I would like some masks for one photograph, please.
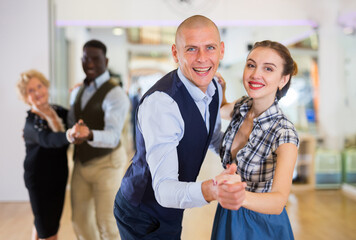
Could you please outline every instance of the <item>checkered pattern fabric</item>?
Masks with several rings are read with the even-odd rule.
[[[248,111],[252,105],[252,99],[246,96],[238,100],[234,107],[233,117],[225,133],[220,151],[220,155],[222,159],[222,163],[224,167],[228,164],[237,163],[237,172],[247,184],[246,190],[252,192],[268,192],[271,190],[276,164],[276,151],[279,146],[284,143],[291,143],[299,147],[299,140],[297,132],[293,124],[288,120],[279,107],[277,98],[269,108],[258,117],[253,120],[253,129],[245,146],[238,151],[236,158],[232,159],[231,154],[231,146],[235,136],[246,116]]]

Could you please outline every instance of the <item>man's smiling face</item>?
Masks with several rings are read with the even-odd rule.
[[[218,68],[220,60],[223,58],[224,52],[224,43],[220,41],[219,33],[214,25],[205,25],[207,26],[193,27],[185,27],[181,29],[179,33],[177,33],[176,43],[172,47],[172,53],[175,61],[179,66],[184,76],[198,87],[204,92],[206,92],[207,88],[214,76]]]

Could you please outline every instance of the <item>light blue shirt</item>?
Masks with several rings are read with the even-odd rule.
[[[170,96],[163,92],[156,91],[145,98],[138,111],[138,127],[142,134],[145,141],[146,153],[146,158],[152,177],[152,186],[157,202],[164,207],[185,209],[186,208],[199,207],[207,204],[203,196],[201,188],[202,182],[180,182],[178,179],[178,164],[177,147],[184,134],[184,122],[177,104]],[[209,127],[209,119],[210,115],[208,106],[211,101],[216,89],[211,81],[205,94],[184,76],[178,68],[178,76],[192,97],[198,108],[205,122],[208,133]],[[223,135],[221,131],[221,123],[220,114],[218,110],[216,122],[212,139],[209,148],[216,153],[218,153]],[[222,95],[221,85],[217,84],[219,93],[219,106],[221,105]]]
[[[104,99],[102,104],[102,108],[104,112],[104,130],[92,130],[93,134],[93,141],[88,141],[88,144],[93,147],[102,148],[115,148],[119,142],[126,117],[129,110],[130,104],[129,98],[125,92],[120,86],[116,86],[108,92]],[[84,91],[81,100],[81,109],[83,109],[94,94],[100,86],[110,79],[109,71],[105,71],[103,74],[98,77],[87,86]],[[80,87],[76,87],[72,92],[70,98],[70,109],[68,115],[68,123],[70,127],[75,124],[74,103]]]

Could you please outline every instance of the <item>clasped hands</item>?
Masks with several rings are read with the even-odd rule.
[[[215,195],[214,198],[219,202],[221,206],[228,209],[235,210],[239,209],[242,205],[242,204],[245,199],[245,192],[246,182],[241,182],[241,178],[236,172],[237,168],[236,164],[227,165],[227,168],[220,174],[213,179],[213,191]]]
[[[93,136],[92,132],[87,126],[81,118],[72,128],[68,130],[68,138],[69,138],[71,143],[78,144],[80,144],[88,140],[92,140]]]

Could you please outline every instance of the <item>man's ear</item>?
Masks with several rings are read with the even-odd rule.
[[[224,56],[225,48],[225,47],[223,40],[220,44],[220,60],[222,60]]]
[[[172,53],[172,55],[174,59],[175,62],[178,63],[178,59],[177,55],[178,53],[177,52],[177,48],[175,44],[173,44],[171,49]]]

